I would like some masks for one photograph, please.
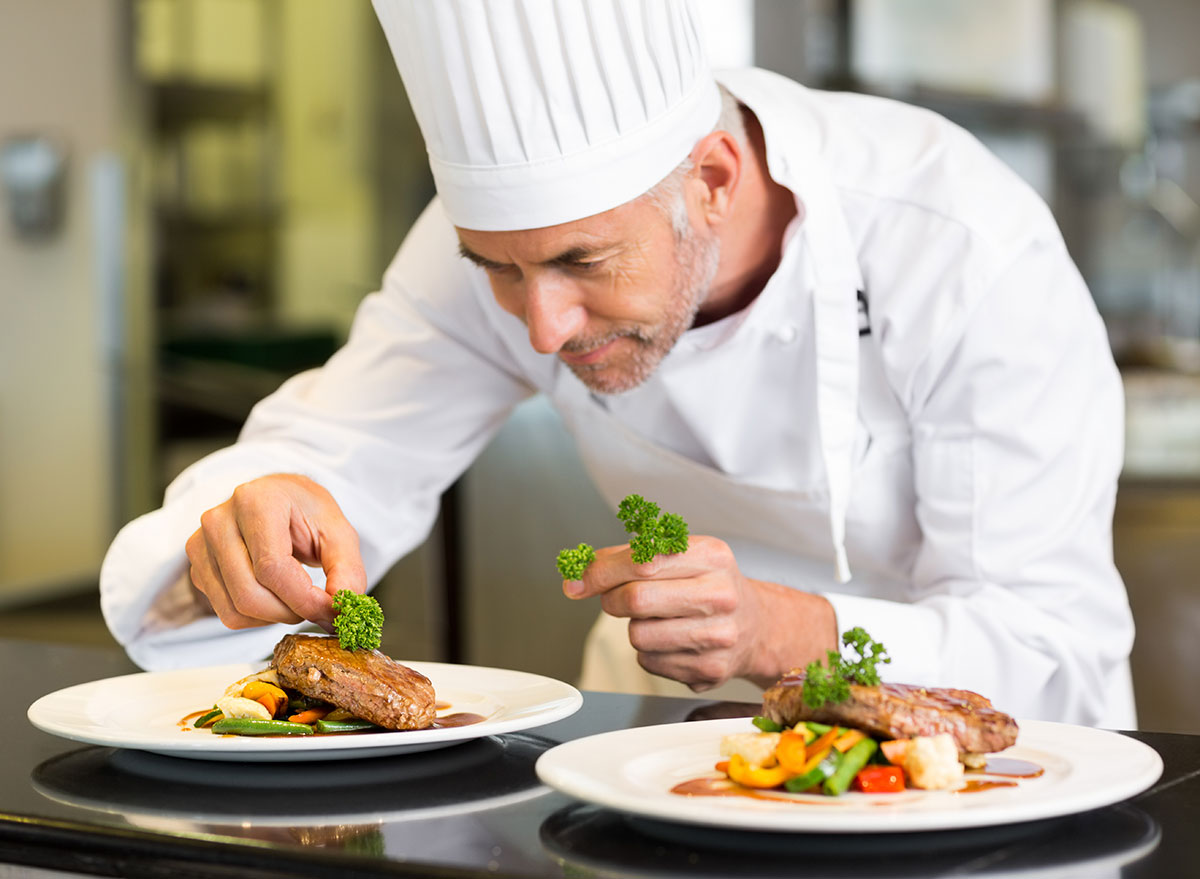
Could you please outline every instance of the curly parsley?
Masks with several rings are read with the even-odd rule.
[[[871,639],[867,632],[860,627],[856,627],[843,633],[842,642],[845,647],[852,649],[857,658],[852,661],[836,650],[828,650],[826,664],[816,660],[808,664],[803,687],[803,700],[811,708],[819,708],[828,703],[839,703],[849,698],[851,683],[874,686],[880,683],[877,665],[890,663],[891,659],[883,645]]]
[[[333,606],[336,613],[333,620],[333,627],[338,636],[341,647],[347,650],[374,650],[380,646],[384,616],[378,601],[373,597],[356,593],[348,589],[343,589],[336,592],[333,599]]]

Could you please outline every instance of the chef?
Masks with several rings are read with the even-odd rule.
[[[763,70],[709,71],[686,0],[513,2],[374,0],[425,140],[439,195],[414,226],[375,293],[362,302],[346,346],[321,369],[298,375],[255,408],[237,443],[194,464],[169,487],[162,508],[128,524],[115,539],[101,570],[102,606],[112,632],[142,667],[163,668],[264,656],[284,631],[331,620],[333,591],[367,589],[431,530],[441,493],[471,462],[521,399],[544,393],[563,417],[599,490],[612,506],[637,492],[686,518],[692,534],[688,552],[634,565],[627,547],[608,547],[565,594],[602,611],[584,651],[584,688],[753,695],[787,669],[824,656],[844,630],[861,625],[892,654],[884,679],[978,690],[1013,715],[1116,727],[1136,725],[1128,663],[1134,625],[1111,551],[1111,519],[1122,454],[1122,392],[1101,321],[1045,204],[971,136],[932,113],[872,97],[817,92]]]

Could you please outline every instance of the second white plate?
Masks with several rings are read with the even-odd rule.
[[[909,790],[903,793],[867,795],[851,792],[837,798],[803,794],[785,795],[786,802],[734,796],[688,796],[670,793],[675,784],[712,774],[723,734],[755,731],[745,717],[644,727],[608,733],[567,742],[541,755],[535,767],[544,783],[578,799],[647,818],[678,823],[745,830],[835,833],[866,833],[944,830],[1023,822],[1066,815],[1119,802],[1148,788],[1162,775],[1162,760],[1156,751],[1137,740],[1108,731],[1039,721],[1021,721],[1018,742],[1001,756],[1036,763],[1045,771],[1039,778],[1021,778],[1016,786],[965,793]]]
[[[285,738],[279,737],[217,736],[180,721],[190,713],[211,706],[229,684],[265,666],[261,664],[243,664],[127,675],[73,686],[42,697],[30,706],[27,717],[39,729],[69,739],[96,745],[137,749],[170,756],[219,761],[293,761],[345,759],[388,755],[434,749],[485,736],[532,728],[570,716],[583,704],[580,692],[568,684],[548,677],[513,670],[424,662],[404,663],[432,680],[439,702],[450,706],[440,713],[471,713],[483,716],[483,721],[462,726],[398,732]]]

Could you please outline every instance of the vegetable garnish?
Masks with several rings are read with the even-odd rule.
[[[557,567],[564,580],[577,580],[581,578],[585,569],[595,558],[595,552],[593,547],[586,543],[580,543],[576,549],[566,548],[560,551],[557,557]]]
[[[341,648],[348,650],[374,650],[380,647],[384,616],[378,601],[373,597],[356,593],[348,589],[342,589],[335,593],[333,603],[336,614],[333,620],[333,627],[338,636]]]
[[[632,493],[622,500],[618,508],[617,516],[623,523],[626,531],[634,535],[630,542],[632,560],[639,564],[651,561],[656,555],[682,553],[688,549],[688,526],[680,515],[667,512],[660,513],[660,506]]]
[[[688,525],[680,515],[661,511],[658,505],[637,494],[629,494],[618,505],[617,517],[632,536],[630,543],[632,561],[639,564],[650,562],[656,555],[682,553],[688,549]],[[594,547],[581,542],[575,549],[567,548],[559,551],[556,561],[557,567],[564,580],[580,580],[586,568],[595,558]]]
[[[828,702],[838,703],[850,698],[850,683],[872,686],[880,684],[877,666],[891,661],[883,645],[875,641],[859,626],[842,633],[843,645],[854,650],[857,660],[849,661],[836,650],[827,650],[827,666],[816,660],[807,665],[803,690],[803,700],[810,708],[820,708]]]

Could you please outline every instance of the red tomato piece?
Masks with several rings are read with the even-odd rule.
[[[905,790],[905,778],[903,769],[893,765],[873,765],[864,768],[857,773],[853,783],[855,789],[864,793],[881,793],[900,792]]]

